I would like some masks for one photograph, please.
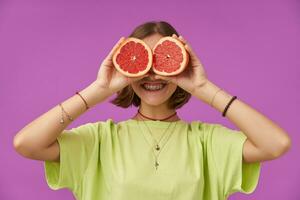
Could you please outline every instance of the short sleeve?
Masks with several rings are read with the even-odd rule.
[[[59,144],[60,152],[60,162],[48,161],[44,161],[44,167],[46,180],[48,185],[51,189],[56,190],[63,188],[67,188],[74,192],[75,192],[80,185],[81,180],[88,166],[91,157],[94,150],[99,142],[98,137],[99,127],[97,123],[88,123],[69,130],[65,130],[61,133],[57,139]]]
[[[215,161],[216,167],[218,171],[218,175],[221,181],[223,188],[223,193],[225,197],[236,192],[241,192],[247,194],[249,194],[253,192],[257,186],[260,174],[261,163],[257,162],[253,163],[247,163],[243,161],[243,145],[247,138],[247,136],[241,131],[230,129],[222,125],[218,124],[212,124],[211,134],[210,139],[211,145],[211,151]]]

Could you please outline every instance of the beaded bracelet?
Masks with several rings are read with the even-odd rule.
[[[234,100],[237,99],[237,96],[233,96],[229,102],[226,106],[222,114],[223,117],[227,116],[226,115],[226,113],[228,109]],[[213,108],[213,102],[215,97],[218,92],[222,91],[222,90],[220,87],[215,93],[210,103],[210,104]]]
[[[237,96],[233,96],[229,102],[226,106],[222,114],[222,115],[224,118],[229,107],[236,98],[237,100]]]

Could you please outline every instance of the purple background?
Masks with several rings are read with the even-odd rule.
[[[27,124],[62,101],[72,96],[76,91],[84,88],[95,79],[102,60],[121,36],[127,36],[135,26],[150,20],[167,20],[189,41],[204,65],[209,79],[222,88],[239,98],[267,116],[287,131],[292,138],[292,149],[279,159],[263,163],[259,184],[252,195],[234,194],[229,199],[272,199],[277,200],[286,199],[293,200],[300,199],[299,183],[300,175],[300,158],[299,154],[300,144],[299,114],[300,58],[300,3],[295,0],[269,1],[264,0],[250,1],[177,1],[126,1],[105,1],[38,1],[16,1],[0,0],[0,83],[1,99],[0,108],[1,112],[0,141],[0,200],[43,199],[73,199],[71,192],[65,189],[56,191],[51,190],[46,184],[42,162],[23,158],[13,150],[13,136]],[[193,97],[188,104],[178,110],[180,117],[187,121],[196,120],[221,123],[231,128],[236,128],[228,119],[222,118],[219,112]],[[74,127],[84,123],[112,118],[118,121],[132,117],[136,113],[136,108],[123,109],[115,106],[106,101],[81,116],[67,128]]]

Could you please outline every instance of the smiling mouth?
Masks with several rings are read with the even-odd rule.
[[[145,90],[148,91],[159,91],[164,89],[167,84],[166,83],[158,82],[146,82],[139,85]]]

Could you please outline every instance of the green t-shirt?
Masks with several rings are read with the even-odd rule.
[[[58,138],[60,149],[60,162],[45,161],[44,165],[46,181],[50,188],[54,190],[65,188],[69,189],[78,200],[202,200],[226,200],[229,195],[235,192],[249,194],[253,192],[257,186],[260,173],[261,163],[243,163],[242,158],[243,145],[247,137],[240,131],[230,129],[222,125],[198,121],[186,122],[182,120],[177,122],[155,121],[148,120],[143,122],[131,119],[117,123],[110,119],[86,124],[68,130],[64,130]],[[155,150],[155,141],[160,141],[161,147],[160,151]],[[158,168],[155,167],[155,155],[159,164]],[[163,133],[170,124],[169,131]]]

